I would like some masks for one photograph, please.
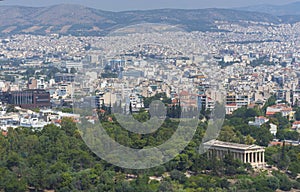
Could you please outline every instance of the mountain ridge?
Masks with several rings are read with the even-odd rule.
[[[279,5],[263,4],[251,6],[236,8],[236,10],[249,11],[261,12],[270,14],[276,16],[295,15],[300,15],[300,1],[298,2],[296,2],[283,5]]]
[[[282,22],[280,18],[266,13],[254,13],[249,11],[245,11],[229,9],[219,9],[215,8],[203,9],[166,9],[144,10],[124,11],[114,12],[101,10],[74,4],[60,4],[47,7],[34,7],[12,6],[0,6],[0,31],[0,35],[4,35],[24,33],[37,34],[45,35],[51,33],[82,35],[104,35],[109,33],[114,30],[131,25],[142,23],[157,23],[161,24],[174,25],[188,31],[209,31],[218,30],[214,21],[236,22],[244,21],[265,22],[278,24]]]

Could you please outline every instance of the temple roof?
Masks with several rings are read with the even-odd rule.
[[[207,142],[206,142],[203,144],[205,148],[212,148],[214,147],[225,148],[239,150],[258,150],[263,149],[265,148],[257,145],[250,145],[234,143],[229,142],[225,142],[217,140],[211,140]]]

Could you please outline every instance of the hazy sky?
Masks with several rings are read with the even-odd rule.
[[[45,6],[59,4],[63,3],[72,4],[79,4],[104,10],[108,10],[117,11],[123,10],[146,9],[172,8],[183,8],[183,9],[216,7],[221,8],[227,8],[245,6],[251,5],[266,4],[285,4],[298,1],[300,0],[5,0],[1,2],[0,1],[0,5],[11,5],[34,6]]]

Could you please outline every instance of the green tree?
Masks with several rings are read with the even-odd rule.
[[[275,96],[273,94],[267,101],[263,107],[262,109],[265,113],[267,109],[269,106],[275,105],[277,100]]]
[[[279,129],[289,128],[290,127],[289,122],[289,120],[285,117],[283,117],[281,113],[276,113],[274,117],[278,120],[279,125]]]
[[[279,172],[274,172],[274,176],[278,178],[280,187],[278,188],[284,191],[290,191],[292,187],[292,184],[289,178],[285,175]]]
[[[13,105],[8,105],[6,111],[8,113],[14,112],[18,112],[18,110],[14,108],[16,107]]]
[[[77,128],[76,123],[74,123],[73,119],[69,118],[63,118],[61,124],[62,130],[64,130],[68,136],[74,136],[76,134]]]
[[[248,134],[245,138],[245,144],[250,145],[254,144],[255,140],[254,138],[249,135]]]
[[[234,130],[234,127],[230,126],[226,126],[226,124],[221,130],[219,135],[219,139],[222,141],[228,142],[232,142],[239,143],[240,142],[240,138],[239,138]]]
[[[187,179],[185,175],[185,174],[180,171],[176,170],[174,170],[170,172],[170,175],[171,179],[179,181],[179,183],[183,184],[184,182],[185,184],[186,179]]]
[[[158,192],[173,192],[173,188],[171,183],[166,181],[163,181],[160,185],[158,189]]]
[[[275,191],[276,190],[280,187],[279,184],[279,179],[275,177],[267,177],[267,181],[268,185],[269,188]]]
[[[73,74],[77,73],[77,71],[73,66],[70,70],[70,73]]]
[[[35,73],[35,69],[33,68],[28,68],[25,73],[25,75],[28,77],[26,78],[34,77]]]

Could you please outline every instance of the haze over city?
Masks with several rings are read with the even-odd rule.
[[[253,1],[245,0],[183,0],[179,1],[175,0],[151,0],[153,1],[145,0],[113,0],[109,1],[103,0],[51,0],[53,1],[41,0],[38,1],[34,0],[8,0],[0,2],[0,6],[3,5],[10,5],[31,6],[35,6],[39,7],[59,4],[78,4],[99,9],[106,10],[114,11],[133,10],[137,10],[169,8],[193,9],[210,8],[228,8],[239,7],[264,4],[281,5],[296,2],[298,0],[284,0],[286,1],[278,0],[251,0]]]

